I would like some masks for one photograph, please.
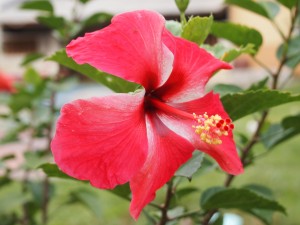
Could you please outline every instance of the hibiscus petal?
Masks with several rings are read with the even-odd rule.
[[[240,159],[237,153],[236,147],[233,138],[232,131],[229,132],[228,136],[221,136],[222,144],[208,144],[200,139],[199,135],[195,133],[195,129],[191,127],[196,124],[196,120],[187,119],[176,117],[172,117],[162,112],[158,112],[159,118],[172,130],[192,143],[196,149],[200,150],[206,153],[215,159],[223,170],[231,174],[235,175],[239,174],[243,172],[243,167]],[[192,113],[196,113],[198,115],[203,115],[206,111],[208,115],[213,115],[217,114],[225,119],[229,117],[223,108],[223,107],[218,94],[213,94],[212,92],[201,98],[197,99],[189,102],[172,104],[172,106],[176,108],[192,114]]]
[[[156,91],[156,95],[166,102],[186,102],[203,96],[206,83],[215,72],[221,69],[231,69],[230,65],[213,57],[212,55],[194,43],[172,35],[167,31],[165,31],[163,41],[166,45],[174,54],[174,59],[173,70],[169,78],[163,86]]]
[[[103,71],[117,76],[130,81],[138,83],[144,86],[146,90],[154,89],[166,81],[170,74],[172,69],[173,59],[173,55],[169,49],[162,43],[162,33],[164,29],[165,20],[160,14],[150,11],[141,10],[132,12],[124,13],[114,17],[111,24],[107,27],[101,30],[91,33],[72,41],[66,48],[68,55],[74,59],[77,63],[82,64],[87,63]]]
[[[138,174],[130,181],[130,185],[133,195],[130,207],[130,211],[133,218],[137,219],[142,209],[155,198],[155,194],[156,190],[163,186],[165,183],[171,179],[177,169],[191,157],[194,148],[190,143],[167,128],[154,113],[147,116],[147,126],[149,149],[148,157],[144,165]]]
[[[143,108],[143,98],[144,92],[135,95],[121,94],[100,98],[94,98],[87,100],[77,100],[71,103],[67,104],[62,108],[61,115],[57,123],[56,133],[51,145],[52,152],[54,156],[55,161],[64,173],[81,180],[89,180],[93,186],[100,188],[113,188],[119,184],[123,184],[129,181],[143,165],[145,161],[147,153],[147,139],[145,119]]]

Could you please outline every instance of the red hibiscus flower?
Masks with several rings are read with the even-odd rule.
[[[143,89],[134,93],[122,94],[115,94],[110,96],[85,100],[77,100],[63,106],[57,125],[56,133],[52,143],[52,150],[55,161],[64,172],[80,180],[89,180],[93,186],[106,189],[112,189],[117,185],[129,182],[132,193],[132,199],[130,207],[131,216],[136,219],[144,207],[155,198],[155,192],[167,182],[181,165],[191,158],[192,152],[196,149],[204,152],[213,157],[224,171],[233,174],[239,174],[244,170],[237,154],[231,131],[233,126],[219,99],[219,95],[212,93],[204,94],[205,85],[214,72],[220,69],[229,69],[231,66],[217,59],[193,43],[174,36],[166,30],[164,25],[165,21],[161,15],[150,11],[136,11],[118,15],[113,18],[111,25],[101,30],[91,33],[72,41],[67,47],[67,54],[80,64],[87,63],[103,71],[142,85]]]
[[[12,93],[16,91],[15,86],[14,88],[15,79],[14,79],[11,77],[5,74],[0,71],[0,92],[8,92]]]

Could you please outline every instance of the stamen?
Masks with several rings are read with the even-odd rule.
[[[197,122],[199,124],[192,127],[195,129],[195,133],[198,134],[201,140],[209,144],[213,144],[215,145],[222,144],[222,142],[221,138],[224,134],[224,136],[228,136],[229,132],[233,129],[234,129],[234,125],[232,123],[231,119],[227,118],[225,120],[220,116],[217,114],[209,116],[208,116],[206,112],[202,115],[198,115],[194,113],[193,114],[194,118]]]

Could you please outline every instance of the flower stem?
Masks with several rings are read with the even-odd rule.
[[[164,205],[161,208],[161,214],[162,212],[161,218],[158,224],[156,225],[166,225],[168,221],[170,221],[167,214],[170,204],[173,194],[173,182],[171,179],[167,184],[167,189],[165,201]]]

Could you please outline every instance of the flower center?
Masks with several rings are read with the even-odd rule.
[[[217,114],[208,117],[207,113],[206,113],[202,115],[197,115],[194,113],[193,115],[198,124],[193,126],[194,130],[195,128],[195,133],[198,134],[201,140],[209,144],[212,144],[217,145],[222,144],[221,136],[228,136],[228,132],[234,129],[234,123],[233,125],[231,119],[228,118],[224,120],[222,117]]]

